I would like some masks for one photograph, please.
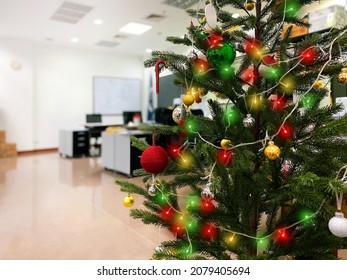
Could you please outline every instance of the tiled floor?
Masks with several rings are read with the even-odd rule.
[[[0,159],[0,260],[143,260],[150,259],[153,251],[161,241],[174,238],[168,231],[145,225],[141,221],[132,219],[129,215],[129,209],[122,206],[122,200],[126,194],[119,191],[119,187],[115,183],[115,179],[129,180],[138,184],[143,184],[141,178],[133,178],[129,179],[120,174],[104,170],[101,166],[100,158],[88,158],[70,159],[62,158],[55,152],[12,158]],[[134,195],[136,208],[142,207],[141,198]],[[345,249],[339,253],[340,258],[347,259],[347,253]]]
[[[122,200],[126,194],[119,191],[119,187],[115,183],[115,179],[125,179],[142,183],[140,178],[129,179],[119,174],[104,170],[101,166],[100,158],[87,158],[71,159],[61,158],[56,152],[11,158],[0,159],[0,260],[21,260],[26,259],[43,260],[47,259],[52,260],[95,260],[150,259],[154,249],[161,241],[173,237],[167,231],[146,225],[140,221],[132,219],[129,215],[129,208],[122,206]],[[141,207],[141,198],[135,196],[135,207]]]

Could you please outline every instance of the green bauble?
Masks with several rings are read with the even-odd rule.
[[[225,66],[226,65],[231,65],[234,61],[236,56],[236,52],[233,46],[229,43],[222,43],[215,46],[210,47],[207,52],[207,56],[206,54],[208,60],[213,66],[217,68],[221,68]]]

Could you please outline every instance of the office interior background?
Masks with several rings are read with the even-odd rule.
[[[45,159],[49,162],[58,159],[59,130],[84,125],[86,114],[93,114],[93,76],[139,79],[141,83],[141,109],[143,121],[147,121],[148,99],[151,90],[150,81],[154,74],[154,69],[144,69],[143,62],[150,54],[150,50],[165,50],[186,53],[190,50],[165,42],[166,36],[179,36],[184,34],[191,18],[185,13],[185,7],[177,7],[178,3],[186,1],[160,0],[143,1],[139,0],[120,1],[108,0],[80,0],[76,1],[48,0],[8,1],[0,0],[0,130],[6,131],[6,142],[15,143],[18,154],[17,165],[21,157],[28,161],[30,156],[38,158],[36,164],[45,171],[44,185],[58,185],[53,180],[59,180],[62,171],[67,176],[74,176],[85,167],[85,163],[71,159],[64,159],[64,171],[60,170],[61,162],[54,163],[50,169],[39,160],[42,155],[29,154],[36,151],[55,150]],[[98,158],[86,158],[89,167],[99,170],[96,185],[105,183],[104,192],[88,189],[85,195],[81,189],[76,191],[77,196],[70,197],[72,203],[81,196],[87,199],[97,196],[101,201],[107,197],[111,197],[105,209],[100,201],[93,205],[95,211],[94,215],[104,215],[105,224],[100,220],[89,228],[94,236],[100,237],[97,227],[104,231],[110,240],[126,230],[135,241],[127,240],[122,237],[123,242],[121,250],[118,244],[112,243],[109,249],[106,244],[100,245],[106,253],[99,252],[90,254],[85,258],[149,258],[156,240],[162,239],[169,235],[142,227],[127,217],[128,212],[114,196],[119,196],[115,189],[114,177],[119,175],[104,171]],[[6,223],[2,223],[0,232],[9,234],[0,244],[0,258],[84,258],[84,252],[63,254],[57,249],[57,255],[52,251],[46,255],[31,253],[37,248],[39,252],[50,251],[49,245],[59,241],[59,237],[45,240],[41,247],[35,247],[40,243],[39,239],[24,248],[18,249],[18,245],[11,235],[20,238],[14,225],[13,232],[6,232]],[[24,189],[28,186],[35,188],[36,182],[29,182],[35,175],[11,178],[10,171],[0,170],[8,178],[6,183],[0,180],[0,199],[12,184],[18,184],[14,189],[20,193],[19,184]],[[152,26],[150,30],[140,35],[134,35],[119,31],[122,27],[131,22],[141,23]],[[77,221],[71,219],[70,215],[83,215],[85,204],[70,214],[63,206],[63,216],[58,215],[62,228],[67,219],[70,226]],[[306,7],[303,13],[333,5],[345,5],[344,1],[322,1],[317,5]],[[102,121],[107,124],[122,124],[124,118],[120,115],[104,115]],[[75,228],[74,237],[68,242],[78,242],[83,246],[81,242],[74,239],[83,234]],[[86,189],[91,182],[90,178],[80,184]],[[140,227],[138,233],[134,233],[130,228],[135,224]],[[118,215],[124,215],[122,222],[111,220]],[[204,1],[192,1],[194,6],[204,5]],[[16,248],[18,255],[11,255],[11,245]],[[13,211],[17,212],[15,198],[12,198]],[[55,223],[49,233],[53,237],[53,230],[59,230]],[[58,192],[48,199],[61,199]],[[11,223],[11,218],[7,208],[7,214],[5,221]],[[93,247],[90,243],[85,251],[93,252]],[[154,95],[154,107],[157,107],[157,95]],[[112,230],[106,229],[107,222],[110,227],[117,224]],[[46,216],[44,221],[55,218]],[[26,191],[27,196],[22,200],[31,199]],[[90,226],[84,223],[85,230]],[[143,252],[140,247],[145,244]],[[46,234],[42,230],[39,234]]]

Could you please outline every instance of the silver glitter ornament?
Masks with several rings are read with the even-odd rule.
[[[172,113],[172,117],[174,121],[178,124],[181,119],[182,114],[182,110],[181,106],[179,106],[175,108]]]
[[[247,114],[245,118],[243,120],[243,125],[246,127],[252,127],[255,123],[255,119],[250,115],[252,114]]]
[[[164,248],[160,245],[158,245],[155,249],[155,251],[159,253],[164,251]]]
[[[201,197],[205,199],[210,200],[214,198],[214,195],[210,189],[211,183],[208,183],[201,192]]]
[[[154,196],[157,194],[157,188],[154,184],[150,184],[152,185],[148,188],[148,194],[153,197]]]

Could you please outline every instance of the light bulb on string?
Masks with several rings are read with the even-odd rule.
[[[159,205],[164,207],[167,206],[168,206],[170,200],[170,196],[169,194],[164,192],[165,191],[159,191],[161,192],[157,192],[157,193],[154,197],[154,201]]]
[[[180,245],[178,249],[178,254],[185,258],[189,257],[190,255],[194,253],[193,249],[191,244],[183,243],[185,244]]]
[[[233,106],[228,108],[224,111],[224,114],[223,119],[226,125],[230,125],[230,124],[234,125],[238,123],[241,120],[241,116],[240,112],[237,107]]]
[[[187,217],[185,221],[184,226],[188,232],[189,233],[195,233],[197,232],[199,228],[199,224],[197,220],[196,219],[192,217]]]
[[[201,197],[197,194],[191,194],[187,196],[185,200],[186,209],[192,211],[198,210],[200,207],[201,201]]]
[[[301,7],[301,5],[298,0],[286,0],[285,5],[286,5],[285,14],[288,17],[293,17],[297,14]]]
[[[282,228],[277,230],[275,236],[274,235],[275,240],[279,243],[286,243],[290,240],[290,236],[288,230],[287,232],[286,228]]]
[[[193,166],[194,160],[193,155],[189,152],[186,150],[182,152],[177,159],[177,161],[180,166],[181,167],[185,169],[191,168]]]
[[[237,238],[236,234],[231,232],[228,232],[223,234],[223,240],[227,246],[227,247],[232,248],[230,247],[235,247],[237,243]]]
[[[203,238],[203,239],[208,240],[210,240],[216,237],[217,233],[217,229],[216,226],[210,223],[203,224],[200,231]]]
[[[280,81],[279,86],[279,90],[284,93],[288,93],[288,94],[293,92],[296,86],[296,84],[295,79],[291,76],[286,76]]]
[[[223,149],[219,149],[217,152],[217,160],[218,164],[224,166],[228,166],[232,164],[234,156],[234,152],[231,150]]]
[[[207,38],[207,39],[209,47],[216,46],[222,42],[223,42],[224,39],[223,38],[220,34],[214,33],[210,34]]]
[[[172,207],[170,206],[166,207],[164,207],[161,209],[161,213],[160,214],[163,219],[168,220],[172,219],[174,216],[174,211]]]
[[[211,200],[201,199],[199,207],[200,211],[204,214],[209,214],[213,212],[215,208],[214,205]]]
[[[306,109],[310,109],[314,108],[317,104],[318,99],[316,95],[314,94],[315,93],[309,92],[305,94],[300,101],[300,104]]]
[[[271,106],[273,110],[279,112],[277,111],[281,111],[286,107],[287,101],[287,97],[285,95],[277,94],[271,101]]]
[[[171,159],[175,160],[179,157],[180,153],[180,146],[176,145],[169,145],[167,149],[168,155],[169,155]]]
[[[284,123],[279,129],[279,136],[282,141],[286,141],[293,138],[294,134],[294,126],[292,124],[288,123]]]
[[[181,237],[185,234],[185,230],[184,226],[180,225],[182,224],[177,224],[173,223],[170,228],[171,232],[172,232],[176,235],[180,237]]]
[[[206,61],[202,59],[197,58],[199,59],[195,59],[192,63],[192,68],[193,74],[199,76],[204,77],[208,70],[211,68],[209,62]]]
[[[251,94],[246,96],[247,107],[248,107],[250,111],[255,112],[260,110],[263,104],[263,100],[262,95],[258,94]]]
[[[245,41],[243,46],[244,50],[244,52],[248,54],[252,59],[256,59],[259,60],[263,56],[263,52],[262,45],[260,42],[255,39],[252,38]]]

